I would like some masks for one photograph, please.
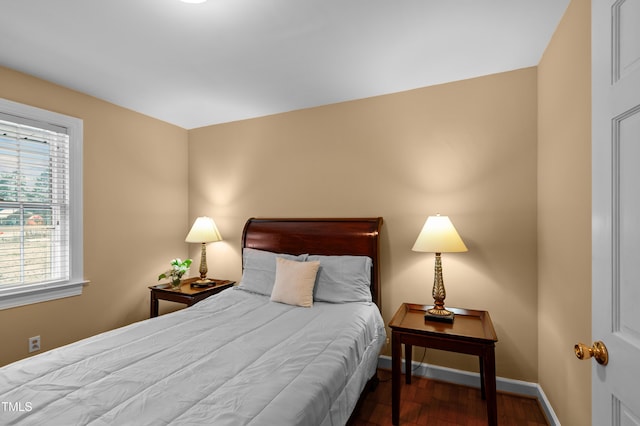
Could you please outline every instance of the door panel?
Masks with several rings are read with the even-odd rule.
[[[614,208],[618,215],[619,229],[617,233],[617,251],[619,255],[619,262],[614,261],[614,268],[618,264],[618,271],[614,272],[614,277],[618,276],[613,283],[616,288],[613,293],[617,295],[614,305],[613,331],[620,337],[640,349],[640,310],[637,303],[640,298],[640,286],[638,280],[640,273],[640,193],[639,187],[640,181],[640,108],[623,115],[622,119],[614,120],[614,149],[617,165],[614,163],[614,192],[618,199]]]
[[[613,412],[617,419],[615,417],[611,423],[613,424],[624,426],[640,426],[640,419],[632,412],[625,406],[614,396],[613,401]]]
[[[616,81],[635,71],[640,65],[640,28],[635,20],[640,14],[640,3],[636,0],[617,1],[613,6],[612,14],[614,34],[614,44],[620,48],[613,52],[614,77]]]

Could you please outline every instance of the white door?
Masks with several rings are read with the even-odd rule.
[[[593,104],[592,127],[592,188],[593,250],[592,289],[592,336],[595,341],[602,341],[608,349],[609,361],[605,367],[593,361],[592,388],[593,425],[640,425],[640,0],[592,0],[592,96]]]

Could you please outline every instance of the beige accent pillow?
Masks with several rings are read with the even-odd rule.
[[[320,261],[304,262],[294,261],[278,257],[276,260],[276,270],[275,283],[271,295],[271,300],[276,302],[305,307],[311,307],[313,303],[313,291]]]

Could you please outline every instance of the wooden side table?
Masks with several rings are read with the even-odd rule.
[[[162,284],[149,287],[151,293],[150,298],[150,317],[158,317],[159,300],[165,300],[184,304],[190,306],[210,296],[218,293],[234,285],[236,281],[214,279],[216,285],[204,288],[192,288],[191,283],[199,279],[199,277],[194,277],[183,280],[180,290],[172,290],[170,284]]]
[[[407,385],[411,383],[412,345],[479,356],[480,364],[481,393],[487,404],[488,424],[492,426],[497,426],[496,376],[495,367],[495,343],[498,339],[488,312],[446,307],[456,315],[453,324],[439,322],[425,321],[424,314],[431,306],[404,303],[400,307],[388,325],[392,330],[392,423],[397,426],[399,422],[401,381],[402,345],[405,344],[405,377]]]

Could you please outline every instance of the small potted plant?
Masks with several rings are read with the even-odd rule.
[[[180,290],[182,276],[188,271],[192,261],[191,259],[185,259],[183,262],[181,259],[177,258],[171,261],[171,269],[163,273],[158,276],[158,280],[161,280],[167,278],[169,279],[171,286],[173,290]]]

